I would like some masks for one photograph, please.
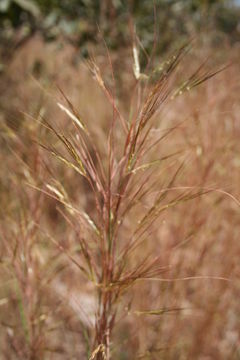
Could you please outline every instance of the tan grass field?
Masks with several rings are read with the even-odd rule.
[[[163,64],[163,59],[156,57],[152,69],[163,65],[163,70],[154,71],[153,79],[136,81],[133,70],[134,62],[131,49],[111,54],[112,66],[105,49],[95,50],[95,63],[82,63],[72,47],[63,43],[44,44],[40,38],[34,37],[8,63],[0,84],[0,164],[0,262],[0,359],[126,359],[235,360],[240,359],[240,244],[239,240],[240,224],[240,104],[239,100],[240,86],[239,47],[214,50],[198,46],[182,58],[175,72],[175,60],[170,57],[170,64]],[[230,63],[231,66],[195,87],[195,83]],[[188,78],[191,89],[180,94],[175,91]],[[208,56],[210,60],[194,74]],[[65,100],[61,90],[70,101]]]

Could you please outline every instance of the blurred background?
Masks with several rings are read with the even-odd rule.
[[[22,45],[35,34],[40,34],[45,41],[52,41],[61,38],[78,48],[79,56],[87,56],[87,44],[99,44],[99,28],[107,44],[111,50],[131,45],[131,34],[129,30],[129,23],[133,17],[136,29],[145,49],[149,50],[153,44],[154,25],[159,36],[157,47],[159,52],[165,51],[171,47],[175,47],[182,40],[201,33],[207,33],[211,37],[210,41],[215,45],[220,45],[224,42],[228,41],[233,44],[239,41],[239,0],[158,0],[154,1],[157,11],[155,22],[154,17],[153,2],[145,0],[140,1],[136,0],[105,0],[101,1],[81,0],[64,1],[17,0],[1,0],[0,7],[1,44],[4,49],[4,57]]]
[[[88,359],[91,353],[94,328],[96,289],[79,272],[64,254],[63,250],[78,259],[80,252],[75,232],[62,215],[63,210],[58,201],[36,190],[46,185],[62,194],[66,192],[74,205],[94,217],[96,212],[93,195],[84,181],[63,164],[53,159],[38,143],[55,144],[57,140],[40,125],[41,115],[71,135],[73,130],[65,113],[60,111],[56,104],[64,100],[59,88],[67,95],[89,127],[104,162],[106,157],[107,130],[112,117],[112,109],[88,68],[88,60],[94,58],[100,68],[108,88],[116,93],[119,110],[127,118],[131,112],[132,98],[137,81],[134,71],[133,46],[138,48],[140,70],[145,74],[147,62],[153,52],[152,69],[154,76],[161,70],[171,54],[183,44],[192,40],[193,48],[180,65],[175,80],[184,79],[205,63],[207,71],[229,67],[199,87],[176,98],[156,119],[155,133],[177,126],[176,130],[156,148],[156,154],[170,154],[184,148],[188,155],[187,165],[176,183],[180,186],[208,186],[221,191],[169,210],[159,218],[154,234],[149,235],[149,242],[136,250],[133,262],[148,251],[161,254],[163,265],[172,265],[165,278],[205,276],[225,277],[231,281],[206,280],[163,283],[155,282],[137,284],[120,305],[119,318],[112,338],[112,358],[122,360],[142,359],[183,360],[240,360],[240,265],[240,245],[239,241],[240,223],[239,206],[235,200],[240,198],[240,101],[240,1],[234,0],[73,0],[0,0],[0,257],[0,359],[40,360],[44,359]],[[172,173],[170,159],[160,180],[161,186],[168,184]],[[124,225],[123,236],[130,233],[138,212]],[[163,315],[153,310],[168,308],[183,309]],[[122,134],[117,134],[120,144]]]

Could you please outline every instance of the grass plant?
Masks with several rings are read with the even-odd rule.
[[[216,215],[216,204],[226,197],[236,206],[240,203],[228,190],[208,181],[214,161],[214,153],[210,157],[212,143],[205,134],[196,112],[194,123],[198,131],[189,135],[185,119],[164,123],[168,109],[178,105],[179,95],[190,92],[186,97],[196,93],[194,88],[210,79],[221,71],[207,71],[205,65],[198,66],[187,78],[181,79],[181,67],[190,48],[188,43],[182,47],[158,67],[147,66],[148,74],[141,71],[137,48],[133,50],[135,79],[127,115],[120,111],[116,94],[113,64],[109,61],[112,77],[107,81],[113,84],[111,90],[101,73],[100,68],[93,59],[87,63],[88,67],[111,107],[112,114],[106,122],[103,132],[98,130],[98,113],[94,112],[95,124],[91,123],[81,115],[64,91],[59,88],[62,99],[57,101],[58,108],[65,118],[63,123],[44,114],[40,105],[36,116],[27,120],[35,125],[30,135],[33,153],[30,164],[23,158],[27,149],[23,141],[21,157],[21,173],[15,173],[14,187],[21,180],[20,193],[23,186],[26,191],[25,205],[20,201],[15,212],[21,216],[14,225],[2,226],[2,261],[12,273],[18,287],[16,293],[23,336],[13,336],[12,348],[18,358],[41,359],[53,353],[64,357],[64,345],[49,346],[46,335],[56,314],[48,308],[56,306],[60,309],[58,315],[67,319],[68,326],[85,345],[85,355],[88,359],[141,358],[178,358],[188,348],[188,359],[197,357],[197,340],[212,321],[217,304],[217,297],[229,283],[229,275],[234,268],[232,262],[225,273],[217,271],[202,271],[202,264],[211,252],[211,247],[218,249],[214,242],[207,242],[206,237],[201,239],[201,232],[205,225],[210,233],[211,224],[203,209],[209,207]],[[67,311],[62,310],[64,302],[48,295],[49,305],[43,301],[44,295],[60,285],[54,280],[65,271],[60,281],[70,283],[72,276],[81,285],[88,284],[94,304],[93,317],[86,309],[85,320],[73,321]],[[192,307],[183,298],[183,286],[185,282],[192,284],[187,288],[193,303],[200,308],[192,294],[200,282],[210,292],[209,283],[214,283],[216,288],[208,307],[209,316],[205,318],[196,332],[195,340],[188,344],[189,334],[184,344],[176,343],[177,333],[181,331],[182,317],[192,312]],[[199,167],[189,178],[187,170],[193,148],[196,155],[194,166]],[[130,317],[135,319],[131,324],[131,334],[117,345]],[[149,318],[148,327],[155,334],[149,335],[141,319],[145,316]],[[192,252],[184,250],[194,237],[200,240],[194,244]],[[41,261],[40,254],[45,246],[50,253]],[[10,127],[6,126],[1,133],[9,140]],[[76,351],[71,339],[70,344],[72,354],[82,354],[82,349]],[[66,334],[66,329],[62,324],[55,334]],[[213,231],[217,232],[218,223],[212,217]],[[206,150],[208,154],[206,164],[202,155]],[[43,239],[43,247],[39,250],[39,237]],[[166,227],[166,220],[172,219],[172,225]],[[18,209],[29,208],[27,215]],[[88,100],[94,109],[94,98]],[[238,354],[235,346],[230,354]],[[171,314],[176,320],[167,321]],[[66,297],[70,303],[71,295],[67,293]],[[159,336],[167,345],[160,344]],[[164,319],[156,323],[153,318]],[[20,143],[22,138],[14,135]],[[124,353],[129,347],[134,350]],[[64,291],[58,291],[60,298]]]

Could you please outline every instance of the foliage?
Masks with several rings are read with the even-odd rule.
[[[239,9],[233,6],[232,1],[216,0],[195,1],[185,0],[155,0],[156,16],[154,14],[154,2],[147,0],[134,0],[130,2],[125,0],[105,0],[101,1],[75,0],[70,1],[42,0],[2,0],[0,6],[0,26],[5,32],[5,36],[11,30],[24,26],[27,32],[40,31],[48,39],[53,39],[62,34],[77,45],[90,40],[95,41],[99,26],[110,48],[118,47],[129,41],[129,18],[133,18],[136,23],[137,31],[145,49],[149,50],[154,42],[153,35],[154,31],[160,34],[159,51],[165,50],[171,45],[176,46],[176,41],[204,28],[219,30],[233,37],[235,41],[239,40],[238,23]]]

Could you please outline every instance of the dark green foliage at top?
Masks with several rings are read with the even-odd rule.
[[[240,11],[231,0],[111,0],[0,0],[0,39],[10,38],[17,28],[24,26],[25,34],[30,34],[36,31],[42,32],[46,39],[54,39],[60,34],[77,44],[82,44],[87,41],[96,41],[96,36],[99,25],[110,48],[114,48],[125,45],[132,39],[132,34],[129,30],[129,19],[134,19],[137,32],[146,50],[152,48],[154,28],[159,35],[160,51],[165,50],[178,39],[189,36],[192,28],[196,32],[205,29],[213,29],[228,34],[234,41],[239,40],[239,25]],[[154,18],[154,3],[156,10],[156,22]]]

